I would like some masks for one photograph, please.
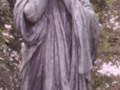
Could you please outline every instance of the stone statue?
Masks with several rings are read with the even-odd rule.
[[[90,0],[17,0],[14,9],[14,24],[15,28],[22,38],[24,43],[24,47],[22,47],[22,67],[20,75],[21,84],[20,86],[20,90],[92,90],[91,85],[91,72],[94,60],[95,60],[96,47],[98,38],[98,20],[92,6],[89,1]]]

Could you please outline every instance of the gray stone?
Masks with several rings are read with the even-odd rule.
[[[98,40],[98,29],[99,31],[98,23],[99,25],[98,20],[94,11],[91,4],[90,4],[89,0],[17,0],[14,9],[14,25],[17,31],[21,36],[24,42],[25,43],[23,48],[22,49],[22,67],[20,76],[21,82],[20,90],[92,90],[91,85],[91,72],[93,64],[93,63],[95,59],[96,48]]]

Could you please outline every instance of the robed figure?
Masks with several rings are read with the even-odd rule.
[[[90,0],[17,0],[14,9],[14,25],[17,31],[21,36],[24,43],[23,47],[22,48],[22,67],[20,75],[21,84],[20,85],[20,90],[92,90],[91,85],[91,72],[94,60],[95,60],[95,55],[98,36],[98,21],[95,13],[89,1]]]

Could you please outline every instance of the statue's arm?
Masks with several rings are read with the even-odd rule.
[[[89,30],[90,34],[89,32],[90,38],[90,44],[91,54],[93,62],[94,64],[96,53],[98,40],[99,34],[99,21],[97,16],[95,12],[94,11],[93,7],[89,0],[80,0],[84,8],[87,18],[91,19],[90,20],[90,26]]]
[[[33,23],[37,22],[41,17],[43,14],[45,10],[46,6],[48,2],[48,0],[31,0],[25,5],[24,10],[25,17],[28,18],[26,19]]]
[[[81,42],[80,43],[83,49],[83,54],[85,53],[84,49],[85,47],[89,47],[87,43],[85,42],[89,41],[89,38],[88,37],[89,35],[90,37],[90,44],[92,45],[90,45],[92,57],[93,63],[95,59],[96,48],[97,46],[98,37],[99,23],[97,19],[96,15],[91,4],[89,0],[63,0],[65,4],[65,5],[72,16],[74,25],[75,25],[76,29],[75,31],[79,32],[75,34],[78,35]],[[84,28],[89,26],[90,24],[91,28],[86,29],[90,32],[88,35],[88,36],[87,35],[87,33],[83,31],[87,30]],[[80,36],[84,36],[84,39],[83,41],[83,37]],[[86,25],[85,27],[82,25]],[[90,22],[90,23],[87,22],[91,21]],[[83,57],[84,59],[86,58],[84,57]]]

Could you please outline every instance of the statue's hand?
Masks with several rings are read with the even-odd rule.
[[[33,23],[37,22],[41,17],[44,11],[45,11],[45,6],[46,8],[47,2],[49,0],[29,0],[29,1],[24,8],[24,12],[25,16],[27,19],[28,20]]]
[[[24,8],[24,12],[25,16],[27,19],[28,20],[31,22],[36,22],[36,16],[34,16],[35,12],[35,7],[33,3],[29,2],[29,4],[28,2]]]

